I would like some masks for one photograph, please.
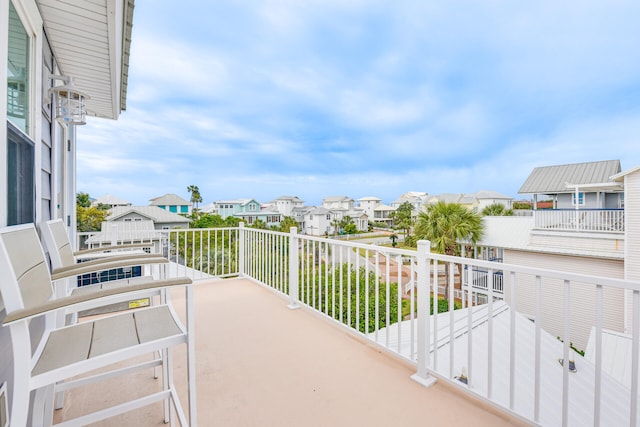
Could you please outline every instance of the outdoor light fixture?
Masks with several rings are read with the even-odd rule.
[[[52,87],[49,91],[51,95],[51,100],[54,104],[55,116],[56,120],[63,124],[74,125],[82,125],[86,124],[86,100],[91,98],[87,94],[75,87],[72,77],[56,75],[50,75],[51,79],[64,81],[63,85]]]

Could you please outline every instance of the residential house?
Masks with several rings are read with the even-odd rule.
[[[621,184],[611,181],[611,177],[621,172],[620,160],[603,161],[536,167],[518,191],[519,194],[532,194],[534,199],[534,209],[536,209],[538,199],[552,199],[554,209],[577,209],[584,208],[607,209],[623,208],[624,204],[624,195]]]
[[[481,212],[488,206],[496,204],[504,206],[505,209],[512,209],[513,205],[513,197],[508,196],[494,191],[486,190],[482,190],[472,194],[477,201],[477,208],[478,212]]]
[[[217,214],[217,211],[215,203],[211,202],[203,205],[201,205],[199,209],[201,213],[206,214]]]
[[[365,211],[369,218],[374,218],[374,209],[378,206],[382,204],[382,199],[375,197],[369,196],[367,197],[363,197],[358,200],[358,208],[359,208]]]
[[[344,212],[344,216],[347,216],[351,218],[356,226],[357,231],[367,232],[369,228],[369,217],[364,210],[355,208]]]
[[[304,201],[296,196],[281,196],[271,202],[275,207],[275,209],[279,212],[284,216],[293,217],[293,210],[304,206]]]
[[[120,206],[132,206],[131,202],[125,200],[112,195],[106,194],[92,201],[91,205],[94,206],[100,206],[100,205],[109,207],[109,209]]]
[[[284,216],[277,210],[273,207],[269,207],[258,211],[246,211],[234,214],[234,216],[242,220],[246,225],[251,226],[258,220],[262,221],[268,228],[274,227],[278,227]]]
[[[342,209],[346,210],[353,209],[355,204],[354,199],[350,198],[346,196],[332,196],[328,197],[325,197],[322,202],[322,207],[326,209]]]
[[[531,217],[483,217],[485,232],[475,256],[487,259],[491,257],[501,259],[504,263],[529,266],[544,266],[551,269],[605,277],[636,280],[640,278],[637,266],[640,262],[640,229],[634,219],[640,217],[640,189],[637,185],[640,180],[640,172],[636,169],[621,173],[619,160],[536,168],[522,186],[521,192],[535,191],[535,195],[552,195],[557,209],[534,210]],[[591,289],[582,292],[579,286],[574,286],[571,295],[571,335],[573,344],[582,349],[586,347],[591,326],[595,323],[595,291]],[[604,328],[621,333],[631,332],[630,298],[626,291],[609,289],[604,296]],[[537,319],[550,334],[562,336],[563,324],[557,314],[562,311],[563,287],[560,281],[554,286],[547,286],[542,290],[544,301],[541,319]],[[535,319],[536,284],[527,280],[520,280],[516,297],[516,309]],[[624,210],[617,208],[625,196],[628,201]],[[504,298],[511,298],[507,290]]]
[[[429,204],[435,204],[439,202],[452,203],[459,203],[464,196],[464,194],[458,193],[444,193],[435,195],[428,197],[427,202]]]
[[[396,209],[405,202],[409,202],[413,207],[414,216],[416,215],[421,211],[428,200],[428,193],[424,192],[410,191],[403,194],[390,204],[392,208]]]
[[[323,207],[311,207],[305,211],[303,215],[303,227],[301,227],[300,233],[317,236],[324,236],[335,232],[335,228],[332,221],[333,217],[330,211]]]
[[[260,212],[262,204],[254,199],[246,198],[230,200],[222,200],[214,202],[215,208],[218,214],[224,219],[230,216],[236,216],[241,213],[251,213]]]
[[[155,206],[173,213],[187,215],[191,214],[192,210],[192,204],[188,201],[175,194],[165,194],[165,195],[150,199],[150,206]]]
[[[374,223],[384,223],[387,227],[391,227],[393,223],[393,218],[391,217],[391,213],[395,212],[395,209],[390,206],[384,204],[380,204],[373,209],[373,217],[370,217]]]
[[[122,222],[131,222],[152,221],[155,230],[168,230],[176,228],[188,228],[191,220],[181,215],[173,213],[157,206],[121,206],[110,209],[107,219],[107,223]]]

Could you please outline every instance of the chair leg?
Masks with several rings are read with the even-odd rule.
[[[63,408],[64,406],[64,392],[62,391],[57,391],[55,394],[55,409],[58,410]],[[63,384],[63,381],[58,382]]]
[[[33,406],[31,415],[32,419],[31,421],[33,426],[51,426],[53,420],[54,386],[50,385],[34,391],[34,395]]]
[[[14,358],[13,365],[13,381],[11,395],[11,410],[9,414],[13,426],[26,426],[29,412],[30,394],[30,381],[29,374],[31,370],[30,361],[30,357],[24,357],[20,358]],[[11,324],[10,329],[11,341],[14,349],[19,348],[25,349],[25,353],[29,351],[30,345],[28,341],[28,331],[25,321],[20,324]]]
[[[172,348],[166,348],[164,356],[165,356],[166,371],[167,385],[167,390],[175,390],[174,380],[173,375],[173,363]],[[170,396],[166,401],[169,407],[169,421],[171,426],[175,426],[175,407],[174,409],[175,401],[171,402],[172,398]]]
[[[167,349],[161,350],[162,368],[162,372],[163,390],[168,390],[170,386],[169,379],[168,364]],[[163,401],[164,409],[164,422],[168,424],[171,420],[171,415],[170,413],[171,409],[171,405],[170,398],[168,398]]]

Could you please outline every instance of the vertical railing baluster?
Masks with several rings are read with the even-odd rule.
[[[352,265],[351,258],[352,248],[346,246],[347,256],[347,315],[347,324],[350,328],[352,325],[352,297],[351,293],[352,277]]]
[[[490,268],[487,273],[487,280],[490,284],[488,282],[488,322],[487,357],[488,366],[487,373],[487,397],[492,400],[493,378],[493,320],[493,276],[494,270]]]
[[[601,417],[601,391],[602,369],[602,335],[603,313],[603,289],[602,285],[596,285],[596,321],[595,338],[596,340],[595,359],[594,400],[594,427],[598,427],[600,425]]]
[[[401,354],[402,332],[402,294],[403,290],[402,281],[402,255],[398,255],[396,261],[398,266],[397,279],[397,325],[398,323],[397,332],[397,350],[398,354]]]
[[[356,285],[355,295],[356,301],[355,308],[356,330],[360,332],[360,303],[361,305],[360,293],[360,248],[356,248],[355,268],[356,274],[355,278],[356,282],[355,287]]]
[[[539,423],[540,419],[540,376],[541,354],[541,322],[542,310],[541,306],[542,302],[542,281],[541,276],[536,276],[535,280],[536,292],[536,306],[535,329],[535,356],[534,379],[534,421]]]
[[[467,278],[468,300],[467,325],[467,343],[468,347],[467,358],[467,386],[472,389],[475,378],[474,380],[473,359],[473,300],[473,283],[468,281],[473,279],[469,273]],[[474,267],[467,263],[466,267],[468,271]],[[451,263],[449,263],[449,268],[451,268]],[[465,265],[463,265],[464,270]]]
[[[570,280],[564,280],[563,291],[563,360],[563,378],[562,401],[562,426],[568,426],[568,411],[569,389],[569,369],[570,357],[569,353],[570,337]]]
[[[448,302],[449,326],[449,346],[450,350],[449,365],[449,374],[452,379],[455,375],[454,369],[455,345],[455,319],[454,321],[455,300],[453,291],[453,287],[449,287],[447,297]],[[466,289],[465,288],[463,281],[464,280],[461,276],[461,290],[463,296]],[[439,271],[438,261],[434,259],[434,271]],[[436,283],[439,283],[439,274],[436,274]],[[467,279],[467,281],[469,276],[467,268]]]
[[[509,408],[513,410],[515,405],[515,366],[516,362],[515,358],[516,350],[515,352],[516,344],[516,309],[517,311],[516,302],[516,273],[511,271],[510,292],[510,354],[509,358],[510,362],[509,383]]]
[[[632,318],[632,362],[631,372],[630,409],[630,426],[634,427],[638,425],[638,405],[633,403],[638,402],[639,373],[640,349],[640,291],[633,289],[632,308],[633,313]]]

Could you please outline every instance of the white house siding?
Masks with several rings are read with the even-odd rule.
[[[504,260],[505,264],[514,264],[612,278],[624,278],[624,261],[585,257],[571,256],[524,251],[504,250]],[[591,327],[596,322],[596,300],[594,287],[572,282],[571,287],[570,320],[570,340],[578,349],[585,349]],[[542,284],[542,293],[541,318],[536,319],[546,331],[553,335],[563,337],[563,281],[545,279]],[[624,295],[622,290],[604,288],[604,296],[603,327],[615,331],[622,332],[624,328],[624,317],[622,308],[624,304]],[[532,318],[535,316],[536,295],[535,290],[535,278],[517,276],[516,310]],[[505,287],[505,301],[510,301],[509,287]]]
[[[640,169],[625,175],[625,228],[626,232],[625,247],[625,279],[640,281]],[[627,299],[627,333],[632,333],[631,323],[632,317],[632,292],[628,292]]]
[[[611,258],[618,258],[622,259],[624,255],[624,239],[622,234],[577,232],[540,231],[532,230],[530,237],[530,247],[545,249],[553,252],[557,251],[561,252],[566,251],[575,254],[588,255]]]

